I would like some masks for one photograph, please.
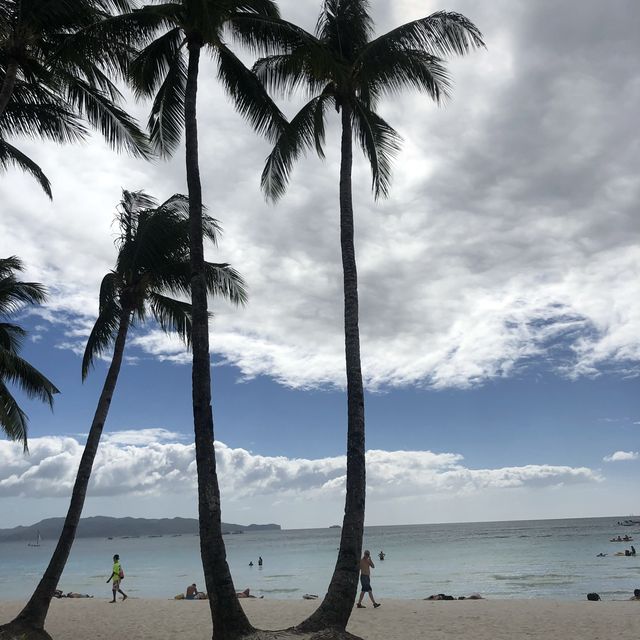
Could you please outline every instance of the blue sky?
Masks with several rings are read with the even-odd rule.
[[[488,3],[460,0],[446,9],[463,12],[483,30],[488,49],[449,63],[454,85],[453,98],[441,109],[412,93],[383,102],[379,111],[404,137],[389,200],[375,203],[370,195],[370,175],[360,154],[354,165],[354,196],[360,292],[363,369],[367,388],[368,524],[632,514],[640,511],[635,489],[640,479],[640,409],[637,398],[640,351],[640,187],[637,106],[640,102],[639,46],[634,26],[640,18],[638,2],[626,0],[605,7],[598,1],[500,0]],[[231,262],[249,282],[250,305],[239,311],[215,301],[212,329],[214,413],[225,521],[242,523],[276,521],[287,527],[324,526],[341,521],[346,419],[337,202],[338,139],[335,117],[329,124],[326,162],[310,156],[295,168],[288,194],[276,207],[266,204],[259,190],[259,174],[269,149],[234,112],[214,80],[214,69],[203,62],[198,115],[204,200],[225,231],[218,249],[208,248],[211,260]],[[96,312],[99,281],[115,260],[113,214],[122,189],[144,189],[159,199],[186,190],[182,157],[153,165],[115,154],[96,136],[86,146],[62,147],[21,140],[21,148],[39,162],[52,180],[55,200],[50,204],[29,178],[14,171],[0,175],[0,255],[17,254],[28,266],[25,277],[46,283],[51,295],[46,308],[20,318],[32,335],[24,353],[62,389],[53,413],[31,401],[24,404],[31,419],[30,456],[24,457],[17,446],[0,439],[0,492],[8,527],[63,513],[105,370],[103,361],[81,386],[80,355]],[[189,355],[177,341],[148,326],[132,334],[84,513],[88,515],[196,516],[191,432]],[[401,0],[371,3],[379,32],[444,7],[435,1]],[[284,16],[312,29],[319,2],[286,0],[280,3]],[[144,121],[148,105],[131,105],[131,110]],[[282,103],[291,114],[296,104]]]

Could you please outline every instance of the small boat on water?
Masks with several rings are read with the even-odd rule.
[[[27,543],[27,546],[34,547],[40,547],[41,545],[41,535],[39,530],[37,530],[36,539],[34,543]]]
[[[622,537],[618,536],[620,537],[615,537],[610,539],[610,542],[629,542],[633,541],[633,537],[631,536],[626,536]]]

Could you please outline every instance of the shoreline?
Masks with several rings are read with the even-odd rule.
[[[586,600],[577,602],[539,599],[517,600],[473,600],[451,601],[399,600],[382,600],[381,608],[354,609],[348,627],[349,631],[368,640],[416,640],[426,637],[435,640],[461,636],[482,640],[525,638],[561,638],[565,640],[600,640],[611,636],[619,640],[636,640],[640,632],[640,601],[625,600],[590,602]],[[159,640],[200,640],[211,635],[209,608],[204,601],[128,598],[126,602],[108,603],[108,598],[53,600],[45,628],[57,640],[112,640],[116,622],[119,636],[132,640],[152,638]],[[240,601],[252,624],[261,629],[282,629],[299,623],[318,606],[318,601],[292,600],[249,599]],[[23,602],[0,601],[0,624],[9,621],[23,606]]]

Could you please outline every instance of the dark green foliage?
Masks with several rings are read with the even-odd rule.
[[[118,255],[115,269],[104,276],[100,287],[98,316],[87,342],[82,364],[82,377],[85,378],[95,358],[111,348],[118,333],[123,312],[130,314],[132,327],[153,318],[165,332],[174,331],[189,345],[191,337],[191,307],[189,303],[176,299],[171,296],[188,296],[190,289],[188,215],[188,201],[184,195],[176,195],[156,207],[155,201],[143,192],[124,191],[117,218],[121,233],[117,241]],[[226,298],[235,304],[245,304],[247,297],[244,282],[239,274],[227,264],[206,263],[208,278],[208,293]],[[218,222],[204,215],[203,226],[205,237],[215,243],[220,230]]]
[[[11,393],[9,387],[15,385],[30,398],[36,398],[53,406],[53,395],[59,391],[50,381],[31,365],[19,356],[20,351],[26,332],[19,326],[5,320],[27,305],[44,303],[46,299],[46,289],[39,283],[19,281],[15,274],[24,270],[22,262],[17,257],[13,256],[8,258],[0,259],[0,374],[0,427],[10,439],[22,442],[27,451],[27,417]]]
[[[50,185],[39,166],[8,142],[9,138],[16,136],[47,139],[62,143],[83,139],[87,133],[83,120],[100,132],[111,146],[142,157],[149,156],[147,140],[134,121],[119,105],[122,97],[114,81],[125,74],[132,49],[113,32],[108,39],[99,25],[115,11],[130,10],[130,2],[122,0],[0,0],[0,170],[12,164],[30,173],[51,198]]]

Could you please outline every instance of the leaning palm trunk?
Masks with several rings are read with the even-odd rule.
[[[107,374],[81,459],[68,510],[60,537],[49,564],[42,578],[29,601],[13,621],[0,627],[0,639],[11,638],[50,638],[44,630],[44,623],[55,591],[66,564],[76,533],[81,516],[94,461],[121,367],[131,314],[128,309],[121,313],[119,328],[114,347],[113,358]]]
[[[340,172],[340,213],[341,245],[344,285],[344,314],[348,412],[346,492],[345,509],[338,557],[328,591],[319,608],[297,628],[306,631],[316,631],[327,627],[345,630],[356,597],[364,526],[366,484],[364,398],[360,356],[358,291],[354,241],[354,230],[351,179],[352,159],[352,136],[351,109],[346,100],[342,107],[341,167]]]
[[[225,547],[222,537],[220,496],[216,468],[211,401],[211,383],[206,283],[205,278],[202,221],[202,197],[199,171],[196,108],[198,73],[201,42],[190,42],[188,46],[189,56],[185,98],[186,165],[189,202],[190,255],[192,276],[191,286],[192,306],[192,346],[193,352],[192,389],[198,489],[199,524],[201,553],[215,640],[229,640],[244,635],[253,629],[238,601],[226,557]]]

